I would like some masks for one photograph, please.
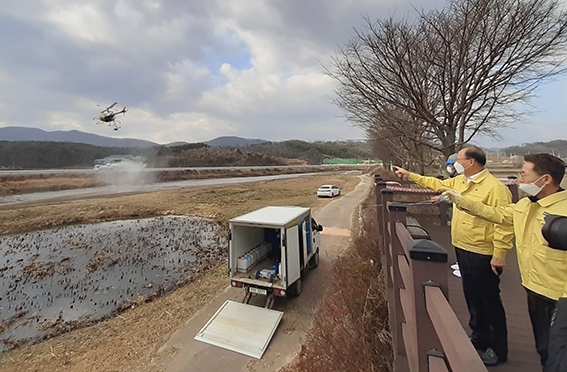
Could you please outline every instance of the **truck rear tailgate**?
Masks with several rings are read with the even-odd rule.
[[[227,300],[197,334],[194,339],[253,357],[260,359],[267,348],[270,341],[283,316],[283,312]]]

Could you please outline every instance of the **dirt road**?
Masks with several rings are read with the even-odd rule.
[[[303,280],[304,284],[301,296],[297,298],[276,299],[273,309],[285,312],[283,318],[264,356],[259,360],[194,340],[194,336],[214,313],[226,300],[241,301],[244,295],[242,290],[229,287],[173,334],[160,349],[157,357],[152,360],[152,365],[169,372],[194,370],[199,371],[221,371],[225,370],[256,371],[276,371],[289,362],[298,350],[311,323],[312,315],[319,301],[323,298],[329,283],[329,275],[333,266],[332,262],[349,244],[351,223],[355,206],[364,200],[370,190],[372,178],[362,175],[360,184],[351,192],[328,204],[314,215],[317,221],[325,227],[321,237],[321,261],[319,267],[306,273]],[[263,301],[260,297],[250,302]]]

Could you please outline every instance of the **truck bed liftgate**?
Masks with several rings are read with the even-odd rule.
[[[260,359],[267,348],[283,316],[283,312],[270,309],[227,300],[197,334],[194,339],[253,357]]]

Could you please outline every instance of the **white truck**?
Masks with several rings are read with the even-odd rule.
[[[320,239],[320,233],[323,229],[312,217],[310,208],[291,206],[268,206],[229,220],[229,274],[232,287],[244,288],[247,292],[243,302],[247,304],[252,294],[267,295],[266,307],[270,308],[273,303],[273,296],[285,297],[289,295],[297,296],[301,293],[302,287],[301,275],[305,268],[315,268],[319,265]]]
[[[291,206],[287,207],[269,206],[229,220],[229,274],[232,287],[243,288],[246,294],[242,302],[227,300],[224,303],[195,336],[196,340],[254,357],[261,358],[283,316],[283,312],[271,309],[275,296],[285,297],[289,295],[298,296],[302,288],[302,272],[307,268],[315,268],[319,265],[320,245],[320,232],[324,229],[313,219],[310,208]],[[266,295],[266,307],[254,306],[248,304],[252,295]]]

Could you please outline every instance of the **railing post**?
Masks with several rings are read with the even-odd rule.
[[[443,226],[447,226],[448,222],[448,213],[449,209],[451,206],[451,204],[446,202],[440,202],[439,205],[440,221],[440,225]]]
[[[386,189],[387,185],[382,179],[379,175],[375,175],[375,194],[377,209],[377,216],[380,235],[381,236],[383,236],[382,226],[382,222],[384,218],[384,215],[382,205],[381,190]]]
[[[515,203],[519,200],[518,184],[509,184],[508,187],[512,195],[512,202]]]
[[[389,218],[388,203],[393,201],[393,191],[386,188],[381,190],[380,197],[381,195],[381,200],[380,204],[382,209],[382,220],[378,223],[381,225],[380,229],[382,234],[380,240],[382,244],[381,248],[383,261],[382,264],[386,267],[391,267],[391,260],[388,253],[390,243],[391,239],[388,229]],[[388,281],[387,284],[391,285],[391,281]]]
[[[408,247],[410,263],[413,274],[415,314],[415,322],[417,338],[419,371],[428,371],[428,354],[431,350],[442,351],[442,347],[436,332],[427,312],[425,294],[425,286],[436,286],[440,288],[448,301],[448,282],[446,269],[445,265],[448,259],[447,251],[439,244],[430,240],[421,239],[415,241]]]
[[[400,298],[400,288],[404,288],[398,264],[398,258],[405,259],[404,255],[404,251],[396,232],[396,222],[401,222],[405,225],[407,225],[406,217],[407,213],[407,209],[405,205],[395,202],[391,202],[388,206],[389,216],[390,246],[388,251],[390,256],[389,265],[389,271],[393,281],[392,289],[392,293],[389,299],[392,310],[391,313],[395,316],[390,318],[390,326],[391,332],[397,334],[394,338],[394,350],[397,355],[406,355],[405,345],[403,341],[402,324],[405,320],[404,314]]]

